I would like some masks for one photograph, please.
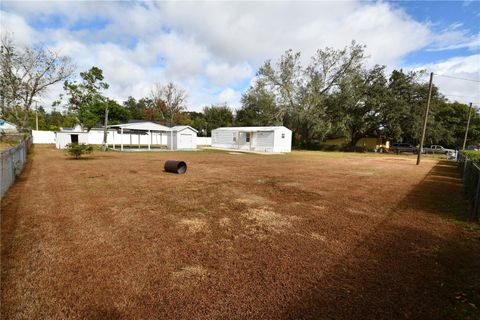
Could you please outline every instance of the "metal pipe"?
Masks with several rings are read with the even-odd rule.
[[[165,162],[164,169],[167,172],[173,173],[182,174],[186,173],[187,168],[187,164],[183,161],[172,160],[168,160]]]

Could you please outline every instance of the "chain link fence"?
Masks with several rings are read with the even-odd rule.
[[[478,220],[480,213],[479,214],[480,208],[480,164],[461,153],[458,153],[457,163],[463,182],[466,196],[471,205],[472,210],[471,215],[472,220]]]
[[[9,188],[15,181],[16,177],[19,176],[23,169],[27,160],[27,154],[32,144],[32,137],[24,140],[19,144],[13,147],[9,148],[5,150],[0,150],[0,199],[3,197]]]

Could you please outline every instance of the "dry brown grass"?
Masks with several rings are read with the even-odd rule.
[[[304,152],[266,157],[249,154],[236,155],[218,151],[182,153],[98,153],[85,160],[68,160],[61,152],[50,147],[35,146],[33,156],[24,173],[1,202],[1,319],[402,319],[435,319],[454,318],[448,310],[459,310],[478,316],[471,304],[479,306],[477,286],[470,291],[461,289],[473,283],[466,280],[465,269],[479,270],[480,234],[477,227],[458,222],[450,217],[465,213],[466,207],[455,168],[445,162],[425,159],[418,168],[413,157]],[[189,167],[186,175],[163,173],[163,161],[173,158],[185,160]],[[456,299],[460,290],[462,299]]]

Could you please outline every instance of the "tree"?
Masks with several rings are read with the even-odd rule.
[[[66,146],[66,153],[76,159],[79,159],[82,155],[89,154],[93,152],[93,148],[91,145],[85,144],[71,143]]]
[[[0,73],[0,117],[4,118],[16,124],[21,128],[26,129],[30,128],[29,118],[31,113],[31,108],[35,99],[39,97],[47,91],[49,87],[70,77],[74,71],[74,67],[69,58],[52,51],[45,47],[28,47],[24,49],[20,49],[14,46],[12,39],[8,36],[3,36],[0,41],[0,64],[1,68]]]
[[[153,103],[155,110],[160,115],[162,120],[169,121],[172,126],[175,115],[186,109],[187,94],[184,89],[183,89],[171,82],[170,82],[165,85],[156,84],[154,88],[151,93],[151,99]]]
[[[124,101],[123,105],[129,112],[131,119],[142,120],[150,120],[148,121],[162,120],[161,115],[155,112],[155,107],[154,109],[153,101],[149,98],[142,98],[138,101],[134,98],[130,96],[126,101]]]
[[[256,81],[256,83],[248,89],[246,93],[243,94],[241,99],[242,107],[237,111],[236,118],[236,124],[243,126],[257,126],[280,125],[284,122],[281,117],[281,113],[276,104],[275,95],[269,91],[267,87],[263,81]]]
[[[331,125],[326,112],[326,101],[329,95],[337,90],[343,78],[361,67],[364,57],[364,47],[353,42],[350,46],[340,50],[329,48],[318,50],[312,58],[310,64],[306,67],[301,66],[300,53],[294,53],[290,50],[286,51],[274,67],[268,59],[257,73],[258,77],[275,97],[275,101],[278,108],[278,118],[283,119],[283,123],[293,129],[296,137],[295,141],[304,146],[308,146],[316,140],[321,140],[331,131]]]
[[[417,144],[420,140],[425,108],[427,102],[428,90],[428,83],[419,81],[424,72],[413,71],[406,73],[401,70],[394,70],[391,75],[388,82],[388,93],[385,106],[382,112],[382,125],[384,134],[393,140]],[[429,117],[429,122],[427,136],[431,136],[433,127],[431,121],[437,105],[445,98],[440,95],[437,87],[433,85],[431,105],[431,114]]]
[[[188,125],[189,125],[199,131],[199,136],[207,136],[207,131],[205,115],[204,114],[200,112],[196,112],[192,111],[193,112],[186,112],[185,114],[187,115],[188,119],[187,123],[184,123]]]
[[[207,136],[211,134],[211,130],[215,129],[219,127],[224,127],[233,126],[234,118],[232,110],[226,105],[212,105],[209,107],[203,107],[203,113],[205,117],[207,132]]]
[[[384,74],[385,67],[376,65],[371,69],[358,69],[353,71],[339,82],[339,91],[331,95],[328,110],[329,117],[331,120],[333,129],[337,136],[346,137],[350,146],[355,146],[358,141],[364,137],[381,135],[381,114],[386,103],[387,91],[387,80]]]
[[[64,88],[68,97],[68,105],[70,110],[76,113],[78,121],[82,127],[89,130],[100,122],[105,112],[105,108],[107,107],[107,99],[102,95],[102,91],[106,90],[110,86],[104,81],[103,71],[97,67],[93,67],[87,71],[79,73],[83,82],[72,81],[74,82],[65,81]]]

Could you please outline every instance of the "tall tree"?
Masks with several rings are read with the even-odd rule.
[[[70,82],[65,80],[64,89],[68,97],[68,103],[69,109],[76,114],[78,121],[85,129],[89,130],[93,127],[104,123],[105,119],[106,109],[108,109],[109,117],[108,116],[109,123],[115,124],[120,122],[124,122],[130,119],[130,113],[125,107],[120,105],[115,101],[104,96],[104,91],[108,89],[109,85],[104,80],[103,71],[97,67],[92,67],[87,71],[79,73],[82,80],[79,84],[77,81]]]
[[[269,91],[267,87],[263,81],[256,81],[242,96],[241,102],[243,106],[237,111],[236,118],[236,124],[244,126],[258,126],[277,125],[281,125],[283,122],[280,111],[276,104],[275,96],[273,92]]]
[[[48,88],[57,83],[63,81],[72,75],[75,69],[69,58],[58,54],[45,47],[29,47],[22,49],[14,46],[12,39],[8,36],[3,36],[0,41],[0,117],[5,118],[15,123],[21,128],[27,129],[30,128],[29,118],[31,113],[31,108],[34,100],[46,92]]]
[[[385,66],[375,66],[370,69],[359,69],[355,70],[341,80],[339,84],[339,89],[337,93],[332,94],[328,112],[334,128],[335,133],[340,136],[346,137],[351,146],[355,146],[358,140],[364,137],[381,135],[381,115],[386,103],[387,94],[387,80],[384,73]]]
[[[331,125],[326,112],[326,100],[330,93],[335,92],[343,78],[352,72],[360,68],[364,57],[364,47],[353,42],[350,46],[340,50],[329,48],[318,50],[312,58],[310,64],[306,67],[301,66],[300,53],[295,53],[290,50],[285,53],[274,67],[270,60],[266,61],[257,74],[259,78],[275,96],[275,100],[279,110],[279,117],[283,119],[284,123],[294,130],[297,142],[306,147],[315,140],[322,140],[331,129]]]
[[[203,113],[205,117],[206,125],[207,135],[211,135],[211,130],[215,129],[219,127],[224,127],[233,126],[234,118],[232,110],[226,105],[212,105],[209,107],[203,107]]]
[[[179,113],[186,110],[187,95],[184,89],[183,89],[172,82],[170,82],[164,85],[156,84],[154,88],[151,93],[151,97],[156,112],[158,112],[161,116],[164,121],[169,121],[171,125],[173,125],[174,117]]]

